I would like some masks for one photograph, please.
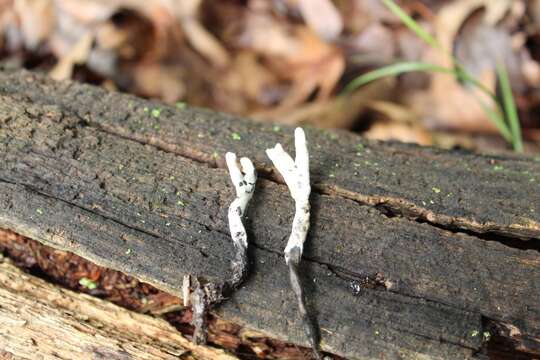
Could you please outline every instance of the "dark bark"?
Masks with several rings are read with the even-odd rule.
[[[0,225],[46,244],[78,254],[98,264],[123,271],[168,291],[181,295],[183,274],[190,274],[217,282],[227,276],[234,249],[227,228],[227,207],[235,195],[223,163],[225,150],[253,158],[261,178],[245,219],[250,246],[251,272],[243,286],[215,311],[221,316],[288,341],[308,345],[288,281],[288,270],[282,255],[294,213],[294,204],[263,152],[278,141],[290,145],[293,133],[288,127],[274,133],[272,127],[198,109],[179,109],[85,85],[53,82],[32,73],[0,73]],[[315,309],[324,350],[354,358],[380,357],[395,358],[416,354],[447,358],[470,358],[481,349],[486,324],[511,324],[517,331],[505,332],[515,346],[535,354],[540,353],[540,287],[540,258],[537,250],[540,236],[540,160],[523,156],[486,156],[396,144],[369,143],[349,133],[331,133],[308,128],[313,187],[311,228],[300,269],[309,307]]]

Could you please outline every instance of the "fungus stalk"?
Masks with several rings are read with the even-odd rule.
[[[295,144],[296,156],[295,160],[286,152],[278,142],[274,148],[266,150],[268,156],[271,160],[284,179],[295,202],[295,213],[290,236],[284,252],[286,262],[289,268],[290,279],[293,292],[295,293],[307,336],[310,342],[317,360],[322,358],[318,346],[319,335],[317,329],[308,313],[305,304],[305,300],[302,286],[298,271],[303,250],[303,246],[309,229],[310,211],[309,197],[311,192],[309,170],[309,157],[306,139],[304,131],[300,128],[296,128],[295,133]]]
[[[206,343],[207,332],[206,321],[206,317],[210,305],[217,303],[223,300],[226,294],[237,288],[245,278],[248,269],[247,252],[248,243],[246,231],[242,221],[245,210],[249,202],[252,197],[256,181],[256,171],[251,161],[245,157],[240,159],[241,170],[238,164],[236,154],[228,152],[226,155],[226,161],[230,175],[232,181],[236,191],[236,197],[229,207],[228,214],[229,227],[235,250],[235,256],[231,263],[232,276],[222,284],[213,284],[211,283],[201,284],[198,279],[193,280],[194,289],[191,295],[191,302],[193,306],[193,317],[192,324],[196,327],[193,338],[195,343],[200,344]],[[184,289],[189,287],[190,279],[184,279]]]
[[[232,182],[236,190],[237,195],[235,199],[231,204],[228,211],[229,228],[235,249],[235,258],[231,261],[232,276],[228,283],[232,288],[236,288],[243,280],[247,272],[247,235],[242,220],[247,205],[252,197],[254,191],[256,180],[256,172],[252,163],[248,158],[244,157],[239,160],[242,167],[243,175],[237,163],[235,154],[228,152],[226,155],[226,160]]]

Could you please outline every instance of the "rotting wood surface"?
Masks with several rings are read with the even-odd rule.
[[[237,358],[220,350],[195,345],[185,338],[173,327],[164,320],[136,313],[91,296],[62,289],[36,277],[26,274],[5,259],[0,259],[0,356],[4,359],[119,359],[164,360],[185,359],[232,360]]]
[[[262,177],[247,214],[252,272],[243,288],[215,311],[221,316],[277,338],[306,345],[282,255],[295,207],[286,189],[264,156],[264,150],[279,141],[290,149],[293,131],[285,127],[278,129],[198,109],[181,109],[72,82],[57,83],[26,72],[0,73],[0,226],[61,249],[71,251],[96,263],[125,272],[175,294],[181,293],[182,275],[189,273],[216,280],[228,271],[233,252],[227,226],[227,206],[234,197],[222,156],[226,150],[254,159]],[[432,358],[459,359],[471,357],[481,349],[487,323],[514,331],[500,332],[519,349],[534,354],[540,354],[540,259],[537,248],[540,235],[540,162],[536,157],[486,156],[396,144],[366,142],[355,135],[307,129],[314,186],[312,224],[304,255],[303,274],[308,299],[321,329],[322,349],[351,358],[399,358],[423,354]]]

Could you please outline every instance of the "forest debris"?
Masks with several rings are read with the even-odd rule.
[[[79,277],[83,274],[98,273],[102,275],[94,281],[98,282],[99,292],[90,293],[106,301],[120,306],[138,313],[148,313],[163,317],[174,327],[179,330],[178,336],[184,336],[192,334],[192,328],[188,325],[191,320],[191,309],[179,309],[182,305],[180,299],[143,282],[117,271],[100,267],[74,254],[54,249],[6,230],[0,229],[0,248],[17,266],[29,271],[37,269],[55,282],[71,290],[89,292],[89,290],[78,285]],[[209,339],[212,344],[225,348],[229,352],[245,353],[251,350],[262,355],[276,357],[281,354],[283,358],[304,358],[310,350],[294,345],[268,339],[264,334],[223,320],[219,318],[212,317],[209,322]],[[186,339],[189,345],[194,345]],[[237,351],[239,347],[243,350]]]
[[[174,3],[178,5],[170,10],[175,12],[189,41],[194,48],[213,64],[222,68],[227,66],[230,62],[230,58],[226,50],[213,35],[206,30],[199,22],[197,14],[201,5],[201,0],[185,0]]]
[[[187,359],[212,359],[231,360],[237,358],[222,350],[209,347],[196,346],[164,320],[133,312],[101,299],[65,289],[23,272],[12,264],[9,259],[1,259],[0,264],[0,292],[2,300],[0,328],[0,347],[7,352],[8,358],[31,358],[38,354],[46,358],[76,358],[85,359],[99,357],[141,359],[176,359],[180,356]]]
[[[17,1],[14,1],[14,11],[19,19],[25,46],[30,49],[36,50],[41,43],[49,38],[53,30],[56,20],[53,7],[53,1],[49,0],[21,0]]]
[[[96,0],[22,0],[5,3],[0,9],[0,45],[6,65],[38,68],[58,79],[74,78],[100,84],[109,89],[126,91],[172,103],[179,101],[237,114],[252,115],[264,120],[292,124],[310,123],[327,128],[340,127],[366,130],[364,108],[356,104],[358,97],[345,99],[338,97],[342,88],[358,75],[399,60],[429,62],[448,67],[453,67],[452,55],[491,92],[496,90],[495,62],[503,60],[507,67],[519,110],[524,134],[539,127],[535,112],[540,103],[536,88],[540,86],[540,35],[538,1],[472,0],[417,2],[397,1],[398,5],[422,26],[436,35],[446,53],[429,48],[378,0],[337,1],[333,0],[233,1],[171,0]],[[497,133],[478,100],[490,105],[491,101],[481,92],[463,84],[451,75],[435,73],[414,73],[400,76],[393,90],[381,97],[397,94],[393,102],[410,105],[423,125],[431,131]],[[376,118],[370,136],[384,136],[384,131],[399,132],[405,129],[390,129],[391,123],[379,124]],[[342,103],[357,110],[343,111]]]
[[[375,123],[365,132],[365,137],[369,139],[390,140],[427,145],[433,145],[432,137],[429,131],[424,127],[422,123],[418,121],[418,116],[406,107],[397,105],[391,102],[379,101],[373,101],[368,103],[368,107],[384,117],[386,119],[376,119]]]
[[[268,14],[249,12],[246,16],[245,30],[239,35],[238,42],[243,48],[250,49],[266,57],[270,68],[277,73],[280,78],[290,81],[291,85],[285,97],[274,110],[275,114],[288,110],[306,100],[312,92],[318,89],[317,99],[322,101],[328,98],[342,74],[345,67],[344,58],[338,48],[321,40],[311,29],[305,26],[292,26],[275,20]]]
[[[369,25],[361,32],[347,41],[347,49],[356,55],[350,60],[353,60],[354,64],[366,65],[375,64],[384,64],[393,60],[397,49],[397,45],[394,34],[389,29],[378,22],[374,22]]]
[[[456,54],[467,69],[477,76],[481,83],[489,89],[495,91],[496,80],[495,67],[497,61],[512,61],[515,57],[508,42],[509,37],[508,30],[504,25],[497,25],[509,10],[512,2],[507,0],[494,1],[482,0],[461,0],[447,4],[439,11],[435,20],[434,31],[442,49],[428,48],[425,57],[428,62],[450,68],[454,66],[451,56],[456,48],[460,51]],[[434,73],[431,76],[431,83],[427,91],[421,91],[410,94],[410,104],[425,120],[427,127],[438,128],[457,129],[469,131],[486,131],[495,132],[496,128],[486,115],[481,103],[492,106],[491,100],[478,89],[466,87],[459,83],[458,79],[448,74]],[[464,26],[471,26],[471,20],[477,24],[468,31],[461,32]],[[467,46],[474,42],[474,49]],[[476,40],[470,37],[477,33]],[[478,43],[478,37],[483,37],[482,41]],[[474,17],[475,11],[482,11]]]
[[[72,76],[74,66],[86,62],[90,53],[94,36],[90,33],[85,33],[74,45],[59,61],[49,74],[54,80],[63,80],[70,79]]]
[[[339,35],[343,29],[343,23],[341,15],[337,10],[331,0],[298,0],[298,6],[307,24],[323,39],[329,41],[335,40]]]
[[[263,121],[272,118],[275,123],[284,124],[309,124],[321,128],[350,128],[356,123],[360,123],[358,118],[366,109],[370,102],[376,99],[382,100],[387,99],[392,96],[392,89],[395,84],[395,79],[386,79],[361,88],[349,94],[344,94],[322,101],[304,104],[280,115],[271,112],[258,112],[251,114],[251,117],[259,121]]]

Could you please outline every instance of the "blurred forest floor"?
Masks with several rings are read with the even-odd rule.
[[[447,148],[458,147],[483,151],[509,151],[509,147],[486,116],[477,98],[477,91],[466,87],[451,75],[438,73],[411,73],[386,81],[360,88],[345,96],[342,90],[351,80],[368,71],[399,61],[423,61],[450,67],[448,58],[426,44],[408,29],[378,0],[218,0],[0,0],[0,56],[4,67],[22,67],[44,72],[57,79],[74,79],[179,105],[189,104],[252,117],[257,120],[288,124],[310,124],[318,127],[352,129],[371,139],[397,140]],[[427,30],[475,76],[489,89],[497,91],[496,61],[501,58],[507,67],[520,115],[526,153],[540,153],[540,12],[540,0],[402,0],[397,3]]]

